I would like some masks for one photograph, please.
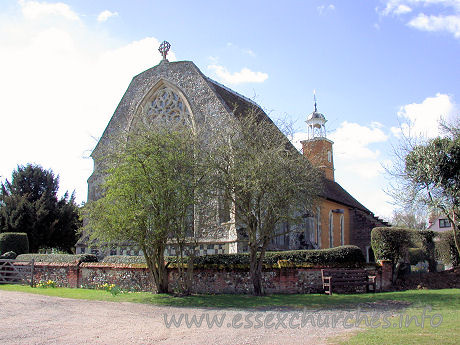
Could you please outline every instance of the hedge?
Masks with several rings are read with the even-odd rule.
[[[0,234],[0,255],[4,253],[12,251],[18,254],[23,254],[29,252],[29,243],[28,238],[26,233],[6,232]]]
[[[17,256],[15,252],[11,251],[5,253],[1,255],[0,254],[0,259],[5,259],[12,260],[16,258]]]
[[[460,256],[455,245],[455,243],[452,230],[447,232],[441,233],[439,237],[440,239],[436,244],[436,252],[437,258],[441,260],[445,265],[449,265],[456,266],[460,265]],[[457,237],[460,242],[460,235]]]
[[[395,264],[400,261],[406,261],[408,254],[408,249],[413,243],[414,239],[414,235],[416,235],[416,231],[411,229],[396,227],[376,227],[371,232],[371,243],[374,254],[377,260],[390,260]]]
[[[347,245],[328,249],[314,250],[299,250],[275,252],[267,252],[264,259],[264,267],[304,267],[323,266],[328,267],[361,266],[365,263],[365,259],[359,247]],[[250,260],[249,254],[245,253],[239,253],[235,254],[217,254],[200,256],[194,257],[194,267],[199,268],[239,268],[244,269],[249,268]],[[102,263],[127,264],[146,264],[144,256],[108,256],[103,259]],[[177,267],[177,261],[176,257],[165,257],[169,267]]]
[[[17,256],[17,260],[27,261],[31,261],[32,259],[36,262],[62,263],[72,263],[93,262],[97,262],[98,260],[96,256],[92,254],[81,254],[77,255],[67,254],[24,254]]]
[[[137,256],[117,255],[113,255],[109,256],[105,256],[101,263],[125,264],[146,264],[145,258],[142,254],[142,256]]]
[[[409,261],[411,265],[416,265],[420,262],[423,262],[427,260],[427,253],[421,248],[410,248],[408,249],[409,257]]]

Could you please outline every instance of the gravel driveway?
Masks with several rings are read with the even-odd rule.
[[[339,322],[336,327],[314,327],[309,323],[301,328],[292,328],[300,326],[300,317],[294,316],[293,311],[220,310],[214,309],[165,307],[123,302],[119,303],[98,301],[76,300],[0,290],[0,344],[63,344],[67,345],[76,344],[243,344],[328,344],[328,338],[346,334],[350,332],[356,332],[356,328],[347,329]],[[185,313],[189,319],[193,315],[204,317],[202,327],[193,326],[189,328],[185,323]],[[208,320],[215,316],[221,320],[225,312],[225,317],[221,327],[208,328],[205,317],[208,313]],[[165,313],[169,322],[173,314],[178,320],[183,313],[182,325],[178,326],[166,327],[164,319]],[[327,314],[331,315],[332,311],[322,312],[323,316]]]

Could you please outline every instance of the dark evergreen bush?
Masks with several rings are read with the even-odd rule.
[[[445,265],[460,266],[460,257],[456,247],[452,230],[447,232],[441,233],[439,237],[440,239],[436,244],[436,255],[438,259],[442,261]],[[460,241],[460,236],[458,236],[458,241]]]
[[[408,251],[409,257],[409,261],[411,265],[416,265],[420,262],[423,262],[427,260],[427,253],[421,248],[409,248]]]
[[[18,254],[24,254],[29,252],[29,245],[28,238],[26,233],[6,232],[4,233],[0,233],[0,255],[7,252],[12,251]]]
[[[310,267],[314,266],[329,267],[337,267],[362,266],[365,261],[363,254],[359,247],[347,245],[328,249],[314,250],[300,250],[273,252],[267,252],[264,261],[265,267],[279,267],[280,264],[290,267]],[[194,267],[199,268],[217,268],[221,269],[228,268],[238,268],[245,269],[249,268],[250,261],[249,254],[245,253],[239,253],[237,254],[218,254],[199,256],[194,258]],[[144,256],[108,256],[103,259],[102,263],[127,264],[146,264]],[[164,257],[171,267],[175,267],[177,261],[177,257]]]
[[[390,260],[394,265],[400,261],[408,261],[408,249],[413,243],[415,232],[415,230],[405,228],[393,227],[377,227],[372,230],[371,235],[371,243],[374,254],[377,260]]]

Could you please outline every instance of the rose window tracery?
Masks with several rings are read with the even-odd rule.
[[[153,96],[151,101],[148,102],[144,108],[145,115],[155,120],[181,122],[184,124],[188,123],[190,114],[188,113],[186,105],[180,96],[169,87],[164,86],[156,91]]]

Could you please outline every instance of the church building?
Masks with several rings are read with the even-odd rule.
[[[127,132],[135,118],[142,115],[183,122],[195,128],[200,128],[227,116],[239,116],[255,108],[264,116],[268,117],[261,107],[251,100],[204,75],[192,61],[169,62],[166,57],[169,47],[167,41],[159,48],[164,58],[159,64],[141,73],[133,78],[111,119],[91,155],[95,163],[93,172],[88,181],[88,202],[101,197],[102,172],[97,163],[98,159],[110,145],[111,139],[123,132]],[[360,247],[368,261],[373,261],[373,254],[370,248],[370,233],[373,227],[387,225],[348,193],[334,179],[333,142],[326,137],[326,117],[318,112],[315,101],[314,111],[307,117],[308,136],[302,143],[302,152],[312,163],[324,172],[323,185],[319,201],[314,214],[305,215],[305,223],[301,228],[273,239],[269,249],[276,250],[328,248],[343,245],[352,244]],[[199,243],[196,249],[199,255],[246,252],[248,248],[246,236],[235,221],[235,214],[229,217],[222,217],[222,212],[213,212],[212,219],[200,220],[201,214],[196,213],[194,231]],[[120,243],[117,247],[101,253],[96,243],[92,243],[84,234],[76,244],[76,253],[96,253],[104,255],[142,255],[141,251],[133,243]],[[174,247],[168,246],[166,255],[175,255]],[[214,207],[222,208],[218,201]],[[282,228],[290,224],[280,224]]]

